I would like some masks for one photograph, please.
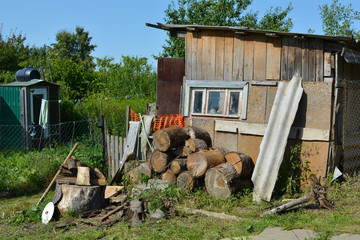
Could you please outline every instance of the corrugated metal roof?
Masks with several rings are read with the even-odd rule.
[[[270,201],[277,178],[279,169],[282,162],[289,133],[294,120],[303,91],[301,84],[302,78],[294,76],[292,80],[288,82],[279,82],[277,91],[270,115],[268,124],[262,141],[260,147],[260,151],[252,177],[252,180],[254,184],[254,191],[253,196],[254,200],[259,202],[262,199],[268,201]]]
[[[38,84],[40,83],[44,83],[57,86],[61,86],[60,85],[53,83],[38,79],[34,79],[30,81],[25,81],[23,82],[17,81],[5,84],[0,85],[0,86],[17,87],[25,87]]]
[[[167,24],[159,23],[156,24],[146,23],[146,26],[161,29],[163,30],[184,32],[191,31],[196,31],[197,29],[216,30],[231,30],[235,32],[246,32],[261,33],[268,34],[273,35],[271,34],[282,36],[293,36],[324,39],[336,41],[343,41],[359,45],[359,42],[352,37],[354,36],[339,36],[319,35],[311,34],[297,33],[285,32],[266,30],[257,29],[245,27],[221,26],[196,25]]]

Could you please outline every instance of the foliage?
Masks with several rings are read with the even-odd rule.
[[[108,98],[103,96],[97,95],[93,95],[88,98],[80,103],[76,103],[73,110],[86,119],[99,119],[100,115],[100,105],[102,105],[102,111],[107,125],[106,127],[110,134],[125,137],[126,135],[126,106],[131,106],[129,107],[138,113],[143,114],[146,108],[146,105],[154,100],[147,98],[138,96],[137,98],[124,99],[120,99]]]
[[[52,44],[54,52],[59,55],[60,59],[64,60],[69,59],[77,63],[81,63],[86,69],[90,69],[94,67],[93,58],[91,55],[92,51],[97,47],[91,44],[92,37],[89,36],[89,32],[85,31],[83,27],[77,26],[74,33],[64,30],[59,31],[56,35],[56,39],[57,43]]]
[[[323,30],[326,35],[343,36],[355,35],[359,40],[360,36],[360,31],[355,29],[353,25],[354,25],[354,21],[360,20],[360,12],[353,9],[351,1],[347,6],[341,4],[339,0],[333,0],[330,5],[326,3],[322,5],[319,5],[320,15],[322,19],[322,26]]]
[[[310,176],[311,172],[309,165],[309,160],[305,159],[312,155],[312,149],[307,148],[305,149],[302,144],[297,143],[294,146],[290,146],[289,153],[286,154],[287,156],[279,172],[279,174],[275,189],[275,191],[281,194],[285,192],[287,194],[291,196],[300,192],[300,185],[306,182]]]
[[[14,73],[22,67],[23,67],[29,55],[29,47],[25,43],[26,37],[21,34],[17,34],[14,32],[11,33],[10,36],[3,36],[0,28],[0,83],[5,83],[9,82],[14,81],[15,77]]]
[[[150,98],[155,98],[156,88],[156,73],[145,57],[138,57],[122,56],[122,57],[119,63],[114,63],[112,58],[104,57],[106,58],[97,58],[96,61],[98,69],[99,69],[96,76],[96,87],[107,96],[119,98],[130,97],[137,97],[144,96]]]
[[[292,9],[291,3],[284,11],[281,7],[271,8],[266,12],[262,19],[259,20],[258,12],[247,11],[253,0],[212,0],[208,1],[202,0],[178,0],[175,4],[174,0],[165,11],[166,16],[164,20],[168,24],[202,25],[223,26],[238,26],[256,28],[271,30],[284,31],[289,32],[293,25],[292,20],[287,16]],[[166,41],[166,45],[163,46],[162,57],[185,57],[185,40],[182,38],[178,38],[170,37],[170,33],[168,33],[169,37]]]
[[[0,152],[0,192],[7,192],[8,196],[17,196],[27,194],[31,194],[45,188],[50,182],[64,160],[72,146],[59,146],[48,147],[39,152],[35,150],[26,153],[21,151],[15,151],[11,153],[7,152]],[[79,160],[84,162],[95,168],[95,167],[104,173],[106,173],[106,169],[102,161],[102,147],[100,143],[95,143],[95,142],[92,136],[80,139],[79,146],[74,154]]]

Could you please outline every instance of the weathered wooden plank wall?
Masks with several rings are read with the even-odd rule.
[[[304,81],[320,82],[324,81],[324,69],[329,76],[329,70],[324,68],[324,55],[326,46],[331,46],[322,39],[308,39],[296,38],[292,36],[273,37],[258,33],[248,33],[245,35],[231,31],[217,30],[199,30],[192,32],[188,32],[186,39],[186,78],[193,80],[218,80],[227,81],[231,80],[250,81],[254,80],[258,81],[265,80],[290,80],[296,74],[301,76]]]

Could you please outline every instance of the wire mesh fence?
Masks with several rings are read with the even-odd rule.
[[[13,152],[22,151],[26,152],[31,151],[40,151],[44,148],[49,147],[53,147],[67,145],[72,145],[77,141],[81,141],[85,140],[93,144],[101,144],[101,130],[96,125],[96,121],[88,120],[81,121],[76,121],[66,122],[58,124],[48,125],[44,128],[39,125],[31,125],[26,129],[20,125],[0,125],[0,150],[1,154],[4,158],[9,157]]]
[[[343,148],[344,152],[343,165],[343,172],[347,174],[352,175],[359,173],[360,169],[360,109],[359,105],[360,101],[360,81],[345,81],[344,90],[344,104],[343,127]]]

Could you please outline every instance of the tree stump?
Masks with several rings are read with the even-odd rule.
[[[62,198],[58,204],[58,209],[62,214],[68,211],[75,212],[81,212],[90,210],[99,209],[103,208],[104,204],[104,199],[105,186],[80,186],[74,185],[62,184],[61,186],[62,194]]]
[[[212,144],[210,134],[205,130],[201,128],[192,126],[187,126],[183,128],[185,129],[184,130],[189,137],[193,139],[195,139],[195,138],[204,140],[207,146],[211,147]]]
[[[234,167],[229,163],[227,162],[210,169],[206,172],[205,179],[205,185],[208,193],[215,198],[224,199],[228,198],[231,195],[241,190],[247,183],[243,183]]]
[[[217,150],[206,150],[198,152],[189,155],[187,161],[187,168],[190,174],[194,177],[199,178],[204,176],[207,169],[214,167],[220,164],[225,163],[225,160],[222,154]]]
[[[186,172],[182,172],[177,178],[177,187],[181,189],[184,189],[189,188],[187,189],[192,190],[194,186],[194,180],[195,180],[188,171],[184,171]]]
[[[250,156],[249,155],[238,152],[230,152],[225,155],[225,160],[231,164],[233,165],[240,177],[241,178],[250,178],[253,172],[254,168],[254,164]]]
[[[179,126],[173,126],[171,127],[156,131],[153,136],[153,141],[155,149],[156,149],[162,152],[165,152],[173,148],[175,148],[181,145],[184,145],[186,140],[188,136],[184,130]]]
[[[170,165],[170,168],[175,175],[179,174],[181,172],[186,170],[186,164],[187,158],[180,158],[173,160]]]
[[[167,171],[162,174],[161,178],[162,180],[166,180],[167,181],[169,185],[174,184],[176,184],[177,180],[176,176],[175,175],[172,171],[173,170],[169,169]]]
[[[173,158],[173,156],[169,155],[171,153],[160,152],[162,151],[156,150],[155,150],[152,155],[150,159],[150,163],[155,172],[159,173],[164,172],[167,166]]]

